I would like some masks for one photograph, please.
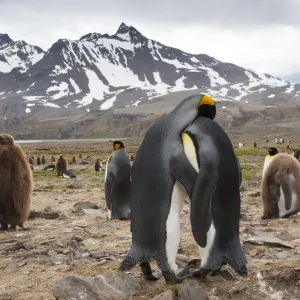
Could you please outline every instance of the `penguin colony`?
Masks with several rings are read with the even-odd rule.
[[[193,95],[185,99],[175,107],[173,111],[156,121],[147,132],[135,156],[127,153],[123,141],[113,141],[113,152],[107,161],[96,160],[94,168],[96,172],[102,171],[102,165],[106,165],[105,178],[105,197],[109,219],[131,220],[132,244],[118,270],[124,271],[129,270],[139,263],[144,277],[148,280],[156,280],[163,276],[167,284],[181,283],[186,277],[202,277],[215,274],[223,265],[228,264],[241,276],[247,277],[247,261],[239,239],[240,199],[239,187],[242,181],[242,172],[239,160],[234,153],[234,149],[227,134],[214,120],[216,113],[215,101],[207,95]],[[0,218],[1,230],[15,230],[17,226],[25,229],[23,225],[29,216],[32,191],[32,171],[35,161],[33,155],[27,159],[22,149],[14,144],[13,136],[2,133],[0,137]],[[263,205],[263,219],[278,218],[285,218],[300,212],[300,177],[299,150],[295,150],[293,154],[279,153],[277,148],[269,147],[262,172],[262,181],[261,190]],[[190,201],[190,214],[192,234],[199,247],[201,262],[200,269],[187,268],[179,270],[175,261],[179,246],[180,234],[180,216],[186,194]],[[43,168],[46,172],[56,170],[58,176],[65,178],[76,178],[75,173],[69,169],[63,154],[56,159],[52,154],[51,164]],[[152,274],[150,261],[156,261],[162,275]],[[45,156],[37,156],[36,165],[47,163]],[[76,159],[73,155],[72,164],[76,164]],[[259,146],[254,142],[254,149]],[[82,159],[81,152],[78,157]]]

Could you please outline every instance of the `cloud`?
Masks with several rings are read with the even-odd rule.
[[[54,0],[50,1],[30,0],[1,0],[0,25],[2,33],[7,33],[15,40],[22,39],[32,44],[38,45],[46,50],[59,38],[79,39],[82,35],[92,32],[96,32],[114,34],[122,21],[137,28],[143,34],[164,44],[178,48],[191,53],[205,53],[220,60],[234,63],[246,67],[280,76],[297,72],[300,68],[300,55],[298,50],[300,46],[300,1],[296,0],[194,0],[154,0],[150,1],[132,0]]]

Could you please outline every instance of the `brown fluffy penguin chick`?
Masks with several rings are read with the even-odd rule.
[[[265,160],[262,178],[261,192],[263,203],[263,214],[262,219],[281,218],[285,218],[295,214],[300,211],[300,165],[297,159],[288,154],[284,153],[279,154],[277,148],[271,147],[267,148],[269,153]]]
[[[42,156],[41,162],[43,163],[41,164],[45,164],[46,162],[45,156]]]
[[[67,161],[64,159],[63,155],[60,155],[56,163],[56,168],[57,176],[61,176],[64,174],[61,172],[67,170]]]
[[[32,190],[32,173],[30,169],[30,166],[23,151],[19,146],[14,144],[14,140],[12,136],[2,133],[4,134],[0,134],[0,216],[1,230],[7,230],[10,224],[10,230],[15,230],[17,225],[25,229],[23,225],[30,213]]]
[[[52,155],[51,158],[51,162],[55,162],[56,160],[54,155]]]
[[[41,165],[41,160],[40,156],[37,156],[37,165]]]
[[[73,164],[76,164],[76,160],[75,156],[73,156],[72,161]]]
[[[30,165],[34,165],[34,159],[33,161],[32,157],[29,158],[29,163]]]

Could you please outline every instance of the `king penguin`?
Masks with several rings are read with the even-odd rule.
[[[125,147],[124,143],[120,141],[113,141],[113,152],[109,158],[107,163],[105,175],[105,197],[108,211],[108,215],[109,219],[118,219],[123,220],[130,219],[130,179],[131,165]]]
[[[155,260],[167,284],[174,284],[182,282],[186,276],[182,276],[175,261],[178,250],[180,238],[180,217],[186,191],[191,199],[194,184],[197,177],[197,173],[186,158],[182,144],[181,135],[188,125],[201,115],[213,119],[216,114],[216,108],[214,100],[206,95],[198,94],[187,97],[183,100],[169,113],[156,120],[146,133],[136,154],[131,173],[131,219],[132,245],[118,270],[126,271],[139,263],[145,279],[150,280],[159,279],[152,273],[150,262]]]
[[[274,147],[266,148],[268,150],[268,154],[265,159],[262,177],[261,193],[263,202],[263,214],[262,219],[281,218],[288,217],[295,214],[300,211],[300,164],[296,158],[286,153],[279,153],[278,149]]]
[[[219,270],[225,264],[229,264],[240,276],[247,277],[247,262],[245,254],[241,246],[239,236],[239,227],[241,198],[240,194],[241,172],[239,162],[235,154],[233,146],[228,136],[221,126],[215,122],[207,118],[197,118],[185,131],[182,136],[184,151],[190,163],[198,173],[191,200],[190,215],[193,235],[200,249],[201,265],[199,269],[194,271],[192,275],[202,277]]]

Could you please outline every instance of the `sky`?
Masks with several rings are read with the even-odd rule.
[[[122,22],[133,26],[145,36],[162,43],[194,54],[204,53],[214,57],[219,60],[236,64],[243,67],[285,78],[294,73],[300,73],[300,0],[146,0],[17,0],[0,0],[0,33],[7,33],[14,40],[24,40],[30,44],[37,45],[46,50],[61,37],[75,40],[88,33],[92,32],[114,34]]]

